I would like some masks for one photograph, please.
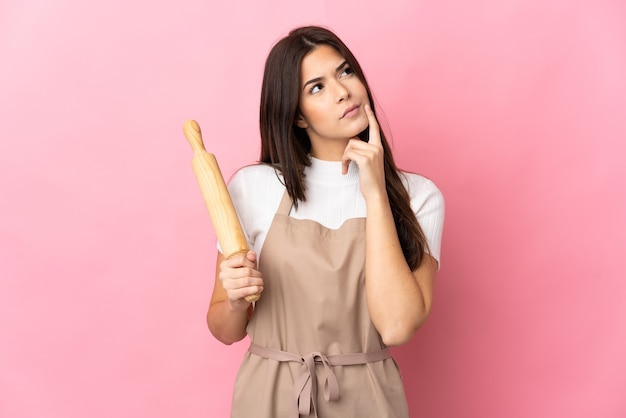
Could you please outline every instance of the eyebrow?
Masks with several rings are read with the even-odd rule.
[[[302,90],[305,90],[307,86],[307,85],[321,81],[324,78],[322,77],[316,77],[304,83]],[[341,69],[347,65],[347,61],[345,59],[335,70],[335,72],[339,72]]]

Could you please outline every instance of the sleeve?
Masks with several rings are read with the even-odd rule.
[[[266,236],[283,193],[284,189],[273,168],[262,164],[256,164],[243,167],[236,172],[228,182],[228,190],[250,248],[255,251],[259,257]]]
[[[422,176],[413,175],[409,177],[408,184],[408,190],[411,201],[411,206],[416,216],[424,234],[427,240],[430,255],[437,260],[440,268],[442,234],[443,230],[445,207],[444,199],[442,193],[432,181]]]

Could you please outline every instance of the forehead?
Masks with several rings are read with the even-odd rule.
[[[334,48],[328,45],[319,45],[305,56],[302,61],[301,68],[301,78],[305,81],[309,79],[325,76],[329,71],[334,73],[338,66],[344,62],[345,58]]]

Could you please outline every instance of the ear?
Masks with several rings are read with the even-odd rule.
[[[298,112],[295,123],[297,127],[304,129],[308,128],[309,125],[308,124],[304,118],[301,113]]]

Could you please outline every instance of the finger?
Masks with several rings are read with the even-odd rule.
[[[358,157],[365,158],[374,158],[379,151],[380,147],[370,143],[364,142],[357,138],[350,140],[344,150],[343,159],[353,161],[359,165],[361,161]]]
[[[254,268],[256,267],[256,254],[251,251],[243,255],[237,255],[222,261],[223,268],[239,268],[243,267]]]
[[[368,119],[369,125],[369,138],[368,143],[374,145],[382,145],[380,134],[380,130],[379,125],[373,112],[369,104],[365,104],[364,107],[366,115]]]
[[[262,289],[264,283],[262,277],[244,277],[240,278],[236,278],[222,281],[223,285],[226,290],[240,290],[254,288],[251,290],[257,290]]]
[[[350,147],[345,149],[344,155],[344,159],[349,162],[354,162],[359,168],[367,157],[367,151],[358,149],[354,147]]]
[[[351,162],[351,160],[349,156],[349,154],[351,147],[352,140],[349,140],[344,150],[341,161],[342,163],[342,174],[344,175],[348,173],[349,166]]]
[[[250,296],[261,294],[263,290],[263,286],[251,286],[249,287],[245,287],[227,290],[228,298],[233,302],[238,304],[241,303],[245,304],[246,306],[251,302],[244,299]]]
[[[354,138],[349,141],[344,150],[342,157],[342,174],[347,174],[350,163],[353,162],[359,165],[362,163],[363,159],[362,157],[366,155],[368,151],[366,151],[373,146],[365,142],[364,142],[357,138]]]
[[[222,280],[239,280],[245,278],[261,278],[262,276],[261,272],[251,267],[242,266],[244,267],[226,268],[222,268],[219,273],[219,278]]]
[[[342,174],[344,174],[344,175],[348,173],[348,170],[351,160],[347,158],[346,159],[342,159]]]
[[[257,258],[256,253],[253,251],[248,251],[246,254],[246,259],[251,262],[256,266]]]
[[[263,289],[264,283],[263,279],[259,276],[228,277],[228,275],[221,275],[220,279],[223,287],[229,295],[230,298],[235,299],[261,292]],[[242,296],[242,292],[247,294],[243,295]]]

